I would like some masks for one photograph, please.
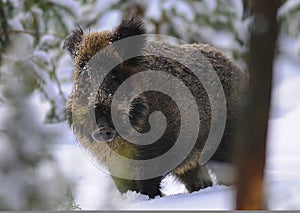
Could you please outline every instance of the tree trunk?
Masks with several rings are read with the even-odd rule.
[[[250,36],[249,49],[247,59],[247,63],[250,77],[249,86],[246,97],[243,103],[245,106],[241,118],[240,126],[237,131],[236,145],[237,147],[235,160],[237,169],[237,186],[236,209],[241,210],[257,210],[266,208],[264,201],[263,182],[265,162],[266,146],[266,140],[270,103],[272,80],[273,59],[275,54],[276,43],[278,32],[278,27],[276,17],[280,1],[264,0],[253,0],[250,5],[254,15],[254,20],[250,29]]]

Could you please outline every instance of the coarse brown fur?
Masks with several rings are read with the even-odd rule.
[[[139,133],[147,132],[150,128],[148,121],[150,114],[155,111],[161,111],[167,119],[167,126],[163,135],[154,144],[143,146],[130,143],[123,138],[117,133],[113,140],[103,143],[97,143],[91,135],[95,128],[90,121],[96,120],[97,125],[104,124],[114,129],[114,125],[111,119],[110,109],[112,96],[122,82],[134,74],[148,70],[158,70],[171,74],[181,80],[188,87],[195,98],[198,108],[201,124],[197,140],[190,154],[175,168],[163,175],[145,180],[130,180],[112,176],[119,191],[124,192],[132,190],[146,194],[152,198],[160,194],[160,183],[164,176],[171,173],[178,177],[185,185],[189,193],[212,185],[206,166],[199,166],[199,159],[211,126],[211,105],[206,91],[201,82],[184,64],[191,66],[195,69],[203,69],[204,60],[200,60],[200,55],[205,57],[207,62],[213,67],[217,74],[223,87],[226,99],[227,115],[225,131],[219,147],[212,158],[214,160],[230,162],[233,145],[232,137],[239,112],[239,101],[246,81],[246,77],[235,64],[235,63],[218,50],[210,45],[200,43],[196,44],[174,45],[164,42],[148,42],[142,39],[137,41],[135,45],[129,47],[141,53],[141,56],[122,62],[127,47],[116,49],[114,47],[106,48],[101,60],[113,60],[120,63],[105,78],[96,94],[86,94],[93,83],[97,83],[97,78],[90,78],[91,74],[84,67],[94,55],[104,48],[117,41],[131,36],[145,34],[143,23],[140,19],[135,17],[129,20],[125,20],[113,32],[107,31],[84,34],[81,29],[76,30],[65,40],[64,47],[70,54],[74,61],[73,89],[67,104],[66,111],[69,124],[73,127],[76,137],[85,148],[90,151],[92,155],[96,156],[100,163],[109,168],[112,152],[116,152],[127,158],[139,160],[151,159],[162,155],[173,146],[180,131],[180,113],[174,101],[167,95],[153,91],[145,92],[135,99],[129,110],[131,124]],[[168,52],[173,58],[180,57],[184,63],[182,64],[169,58],[161,57]],[[135,171],[142,172],[143,168],[132,168],[131,172]],[[147,51],[157,53],[157,55],[147,55]],[[134,82],[132,87],[139,86],[138,82]],[[94,113],[90,112],[91,106],[94,106]],[[95,76],[102,73],[92,73]],[[160,79],[150,79],[155,81]]]

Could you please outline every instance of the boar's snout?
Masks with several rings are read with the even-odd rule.
[[[101,127],[103,128],[99,128],[94,131],[93,130],[92,136],[95,141],[100,142],[105,142],[112,141],[114,138],[116,134],[116,131],[113,129],[109,127]]]

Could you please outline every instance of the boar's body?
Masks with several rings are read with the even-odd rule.
[[[206,66],[212,66],[218,76],[224,90],[227,112],[225,130],[220,145],[211,159],[230,162],[233,145],[232,136],[239,112],[239,102],[245,81],[245,76],[235,64],[222,53],[210,45],[199,44],[172,45],[165,42],[146,42],[141,49],[141,56],[121,63],[107,75],[96,94],[90,94],[97,97],[95,102],[91,102],[94,98],[85,93],[85,87],[89,87],[90,76],[84,68],[89,59],[113,40],[115,33],[108,32],[85,34],[81,31],[74,31],[65,43],[65,48],[72,54],[75,64],[73,89],[69,98],[66,111],[69,122],[72,127],[79,142],[96,157],[100,163],[110,169],[111,163],[111,157],[114,151],[127,158],[138,160],[145,160],[155,158],[167,152],[175,143],[179,134],[181,126],[181,115],[176,103],[168,95],[155,91],[147,91],[135,98],[129,110],[131,126],[142,134],[150,130],[149,121],[149,115],[155,111],[161,111],[167,119],[166,129],[162,136],[155,142],[149,145],[139,145],[131,143],[116,133],[108,142],[96,142],[92,134],[95,130],[91,122],[95,119],[98,126],[110,129],[115,129],[111,117],[111,101],[114,93],[124,80],[137,73],[150,70],[166,72],[181,80],[190,90],[197,104],[200,118],[200,125],[198,138],[190,154],[176,167],[157,177],[144,180],[133,180],[112,176],[119,191],[124,192],[131,190],[146,194],[152,198],[160,194],[160,183],[164,176],[171,173],[178,177],[185,185],[190,193],[213,184],[208,174],[207,167],[199,165],[199,159],[207,138],[211,125],[211,107],[208,95],[202,83],[187,66],[205,73]],[[133,20],[123,22],[116,30],[118,35],[122,35],[124,24],[132,30],[132,34],[123,37],[144,33],[140,20]],[[122,54],[115,53],[113,49],[105,56],[122,61]],[[127,173],[144,173],[143,168],[130,168]],[[181,58],[182,64],[170,58],[164,57],[165,53],[171,54],[173,58]],[[137,82],[132,82],[132,87],[143,87]],[[95,106],[95,113],[90,113],[91,105]],[[179,92],[175,86],[172,91]],[[160,81],[154,77],[151,81]],[[190,121],[194,120],[191,114]],[[149,51],[152,55],[147,55]],[[190,125],[194,125],[191,121]]]

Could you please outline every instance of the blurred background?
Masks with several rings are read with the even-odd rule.
[[[59,209],[64,210],[81,208],[85,209],[122,208],[131,204],[133,208],[148,208],[144,198],[130,193],[125,198],[118,195],[104,193],[114,187],[108,175],[97,169],[89,161],[87,156],[81,152],[74,137],[65,120],[64,107],[72,86],[72,60],[61,48],[66,36],[79,25],[85,32],[93,31],[112,30],[119,24],[122,19],[134,15],[140,15],[146,24],[148,33],[162,34],[176,37],[190,43],[200,42],[212,44],[226,53],[229,57],[234,58],[242,69],[246,71],[245,55],[248,48],[249,25],[253,18],[246,1],[238,0],[154,0],[150,1],[96,0],[40,0],[0,0],[0,155],[0,210],[21,209]],[[272,174],[270,180],[283,180],[297,179],[300,175],[297,154],[300,149],[298,128],[300,116],[300,0],[288,0],[283,2],[278,14],[280,29],[274,71],[269,141],[267,171]],[[224,202],[232,196],[232,188],[217,188],[212,191],[225,201],[218,202],[210,200],[201,205],[196,203],[184,206],[197,209],[206,208],[221,209],[232,209],[231,202]],[[279,196],[270,200],[270,209],[300,209],[299,202],[292,192],[288,193],[291,203],[279,203],[281,188],[273,188],[270,190]],[[173,186],[165,190],[167,194],[174,194],[185,191],[183,187],[170,177],[164,184]],[[160,200],[154,206],[158,209],[168,205]],[[175,196],[174,200],[184,201],[185,197]],[[175,202],[171,202],[174,209],[180,208]]]

